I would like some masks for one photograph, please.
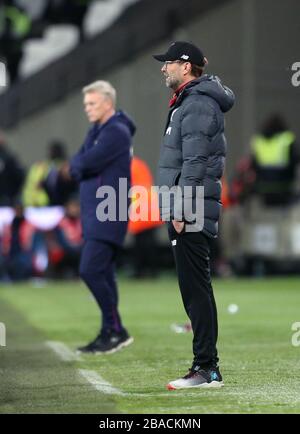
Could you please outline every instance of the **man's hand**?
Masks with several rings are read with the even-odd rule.
[[[183,222],[178,221],[174,220],[172,220],[172,223],[175,230],[178,234],[182,232],[184,228],[185,223]]]

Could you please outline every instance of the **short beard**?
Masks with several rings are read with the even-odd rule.
[[[173,89],[175,91],[179,88],[180,84],[181,84],[179,80],[174,77],[170,77],[170,76],[166,78],[166,86],[169,88]]]

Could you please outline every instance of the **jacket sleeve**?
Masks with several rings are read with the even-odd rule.
[[[129,136],[126,132],[115,126],[110,127],[106,127],[102,133],[97,144],[85,150],[81,150],[70,160],[71,171],[71,175],[78,181],[98,175],[102,173],[104,169],[125,152],[129,150]]]
[[[196,197],[196,186],[203,186],[203,180],[205,176],[207,168],[208,158],[211,153],[211,142],[218,130],[217,114],[215,108],[203,97],[200,103],[195,101],[187,105],[182,112],[181,125],[182,155],[183,160],[182,169],[178,184],[181,188],[184,195],[184,201]],[[186,215],[190,212],[186,209],[185,220],[189,220]],[[191,187],[187,190],[184,190],[184,187]]]

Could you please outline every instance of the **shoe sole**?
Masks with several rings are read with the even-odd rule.
[[[129,346],[130,344],[134,342],[134,338],[132,337],[130,337],[130,338],[120,344],[116,347],[108,351],[82,351],[78,349],[77,348],[76,353],[77,355],[86,354],[91,354],[95,355],[99,354],[111,354],[116,352],[120,350],[125,347]]]
[[[224,382],[214,381],[213,381],[209,383],[204,383],[199,385],[189,386],[175,386],[170,383],[165,387],[170,391],[175,390],[193,388],[220,388],[224,386]]]
[[[101,354],[112,354],[128,346],[134,342],[134,338],[132,336],[125,341],[121,343],[116,347],[110,350],[106,351],[97,351],[93,352],[94,355]]]

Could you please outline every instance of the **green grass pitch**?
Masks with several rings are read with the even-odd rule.
[[[0,286],[0,321],[6,325],[6,347],[0,346],[0,368],[1,376],[0,399],[0,413],[153,413],[157,414],[248,413],[300,413],[300,346],[292,346],[292,324],[300,321],[300,280],[296,278],[215,280],[214,285],[219,315],[219,341],[218,345],[225,387],[217,390],[192,389],[168,392],[165,387],[167,382],[185,374],[192,362],[191,334],[176,334],[169,328],[172,323],[186,321],[175,276],[164,276],[156,280],[134,281],[120,277],[120,306],[125,326],[135,338],[134,344],[115,354],[98,356],[84,355],[80,361],[63,361],[45,345],[45,341],[60,341],[73,350],[96,336],[100,322],[99,312],[90,294],[80,282],[49,282],[38,288],[31,282],[27,284]],[[94,371],[123,394],[108,394],[96,389],[77,373],[81,369]],[[232,302],[240,307],[236,314],[230,314],[227,309]]]

